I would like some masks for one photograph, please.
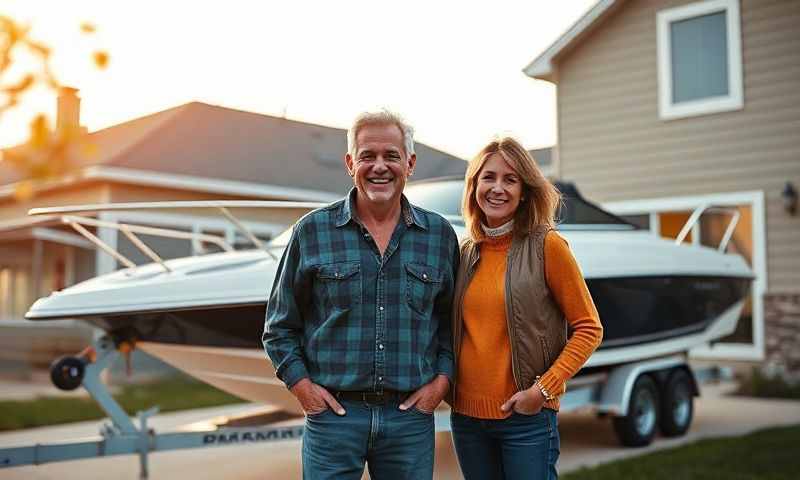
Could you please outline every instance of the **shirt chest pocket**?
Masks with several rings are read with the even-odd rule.
[[[442,273],[437,269],[428,265],[413,263],[408,263],[405,265],[406,275],[406,293],[407,301],[411,309],[421,313],[431,312],[434,301],[441,288],[442,280]]]
[[[329,308],[335,308],[345,310],[350,310],[354,305],[362,303],[362,290],[360,268],[359,262],[342,262],[337,263],[321,265],[317,268],[316,277],[319,287],[319,291],[324,300],[324,304]]]

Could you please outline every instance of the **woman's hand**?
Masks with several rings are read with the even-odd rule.
[[[528,389],[516,393],[501,406],[501,410],[505,412],[513,411],[524,415],[533,415],[539,413],[545,402],[545,398],[538,386],[534,385]]]

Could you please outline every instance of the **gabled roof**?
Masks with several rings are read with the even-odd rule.
[[[89,134],[89,142],[95,150],[93,155],[75,159],[76,166],[100,168],[106,171],[128,171],[161,174],[166,177],[209,179],[222,182],[290,187],[302,191],[308,190],[343,193],[353,184],[344,168],[343,157],[346,150],[346,130],[339,129],[200,103],[193,102]],[[466,161],[417,142],[417,165],[414,178],[425,178],[466,172]],[[1,184],[9,184],[23,179],[18,173],[0,165]]]
[[[522,70],[526,75],[533,78],[555,82],[556,78],[554,77],[555,67],[554,61],[559,56],[574,46],[598,25],[621,7],[625,0],[600,0],[550,46]]]

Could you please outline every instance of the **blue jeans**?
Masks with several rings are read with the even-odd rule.
[[[306,416],[302,450],[303,474],[304,480],[339,479],[361,479],[366,461],[371,478],[380,480],[407,479],[432,479],[434,459],[434,417],[412,408],[407,411],[399,411],[397,401],[389,401],[381,405],[366,403],[359,401],[344,400],[340,401],[347,414],[341,417],[328,409],[321,414]]]
[[[463,415],[453,412],[451,418],[453,442],[462,472],[466,480],[524,479],[539,480],[550,480],[557,479],[556,465],[560,452],[560,442],[557,424],[557,413],[550,409],[543,409],[539,413],[531,416],[514,413],[507,419],[495,420],[485,420]]]

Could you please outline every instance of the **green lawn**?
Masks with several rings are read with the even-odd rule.
[[[800,456],[797,449],[800,444],[800,425],[763,430],[739,437],[711,439],[703,440],[684,446],[611,463],[562,475],[562,480],[614,480],[623,479],[678,480],[690,479],[695,480],[727,479],[734,480],[787,480],[800,478]]]
[[[205,384],[182,377],[145,384],[123,386],[114,397],[130,415],[157,405],[162,412],[223,405],[243,402],[243,400]],[[36,399],[21,401],[0,401],[0,431],[12,430],[104,418],[106,416],[91,398],[40,397]]]

